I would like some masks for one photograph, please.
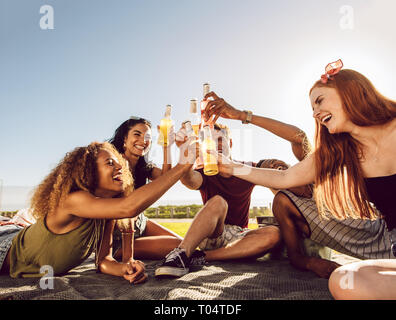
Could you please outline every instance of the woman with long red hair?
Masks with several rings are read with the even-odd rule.
[[[219,155],[220,171],[227,172],[256,184],[277,189],[285,189],[314,183],[314,197],[321,217],[368,219],[383,218],[388,229],[387,238],[392,255],[396,258],[396,161],[396,102],[381,95],[367,78],[354,70],[341,70],[343,62],[339,61],[327,65],[325,74],[312,87],[309,94],[316,126],[314,150],[304,160],[284,171],[258,168],[249,168],[235,162],[230,161]],[[396,260],[377,259],[364,261],[346,265],[336,269],[332,274],[329,281],[330,292],[336,299],[396,299]],[[226,108],[224,101],[214,93],[209,93],[206,98],[212,98],[206,109],[207,117],[219,117]]]

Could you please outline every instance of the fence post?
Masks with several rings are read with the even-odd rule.
[[[155,217],[158,218],[159,216],[159,208],[155,208]]]
[[[186,212],[187,218],[190,218],[190,207],[187,207]]]
[[[172,206],[171,211],[171,217],[173,220],[174,216],[174,212],[175,210]]]

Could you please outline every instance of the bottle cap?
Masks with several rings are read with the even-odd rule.
[[[171,117],[171,113],[172,107],[171,105],[167,105],[166,107],[165,116],[166,118],[170,118]]]
[[[190,113],[197,113],[197,101],[196,99],[192,99],[191,101],[190,99]]]
[[[203,88],[203,96],[205,97],[210,91],[210,87],[209,83],[204,83]]]

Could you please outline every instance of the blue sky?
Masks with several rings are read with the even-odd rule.
[[[74,147],[110,138],[118,125],[132,115],[145,117],[158,125],[167,104],[173,104],[173,118],[177,127],[188,117],[189,99],[202,97],[202,83],[210,82],[212,89],[234,106],[296,125],[313,137],[314,126],[308,96],[309,89],[322,73],[327,63],[342,58],[346,67],[359,71],[366,75],[383,94],[396,99],[395,21],[392,15],[396,10],[396,2],[392,0],[356,0],[344,1],[284,0],[278,1],[250,0],[119,0],[115,1],[93,0],[0,0],[0,13],[0,178],[5,186],[33,186],[39,183],[64,155]],[[235,159],[256,161],[262,158],[276,157],[295,164],[289,144],[260,129],[242,125],[235,121],[223,121],[233,129]],[[42,30],[38,24],[42,15],[39,11],[42,5],[51,5],[54,10],[54,30]],[[346,5],[353,9],[353,29],[345,29],[342,25],[346,15],[339,10]],[[161,150],[154,143],[150,157],[161,166]],[[200,196],[177,185],[178,190],[183,190],[182,196]],[[254,194],[263,198],[262,188]],[[178,195],[169,191],[164,198]]]

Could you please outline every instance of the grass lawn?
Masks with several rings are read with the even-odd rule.
[[[184,237],[191,223],[187,222],[163,222],[165,223],[159,222],[159,224],[171,230],[177,234],[183,237]],[[257,224],[249,224],[249,228],[251,229],[255,229],[259,227],[258,226]]]

